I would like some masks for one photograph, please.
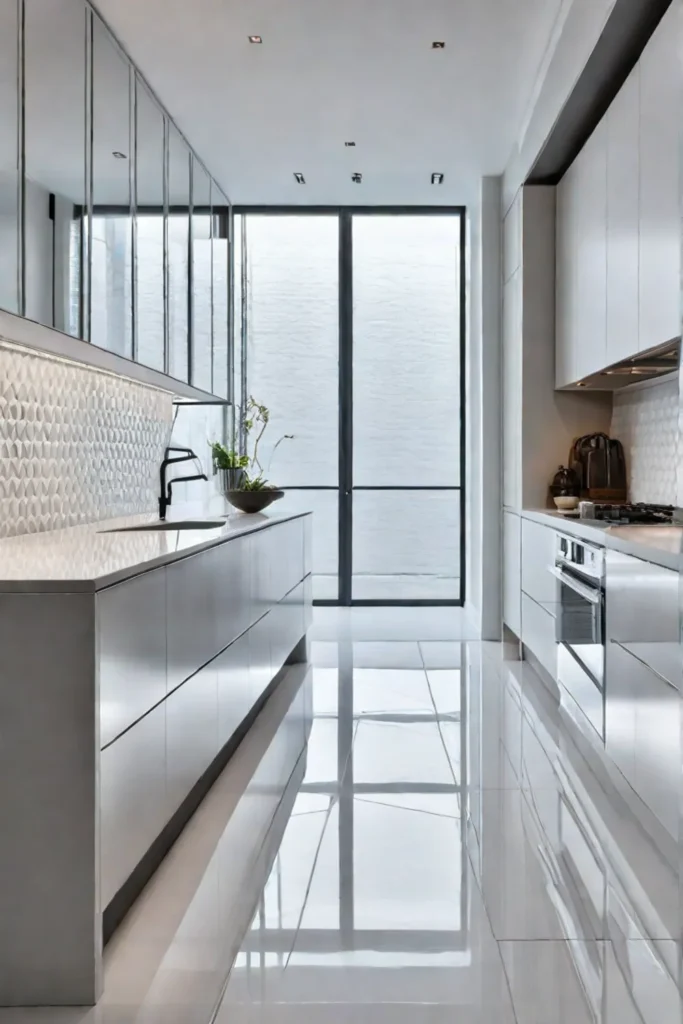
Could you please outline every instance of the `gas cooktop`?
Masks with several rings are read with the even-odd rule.
[[[673,520],[674,507],[669,505],[662,505],[643,503],[604,504],[596,503],[594,507],[594,518],[599,521],[621,525],[630,524],[671,524]]]

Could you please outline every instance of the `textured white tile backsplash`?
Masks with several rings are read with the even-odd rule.
[[[623,442],[627,464],[630,500],[670,504],[676,504],[677,477],[678,380],[667,380],[631,392],[617,393],[614,399],[611,436]]]
[[[170,437],[173,411],[170,394],[79,365],[0,344],[0,536],[41,531],[156,509],[159,463]]]

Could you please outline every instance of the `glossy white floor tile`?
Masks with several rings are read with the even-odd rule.
[[[592,736],[512,648],[468,640],[452,615],[410,618],[406,609],[381,610],[373,632],[375,609],[317,610],[311,662],[300,697],[295,679],[268,711],[271,730],[248,739],[107,951],[107,986],[100,1008],[66,1014],[0,1015],[0,1023],[17,1020],[69,1024],[210,1024],[215,1006],[220,1024],[649,1024],[681,1024],[678,865],[677,845],[654,822]]]

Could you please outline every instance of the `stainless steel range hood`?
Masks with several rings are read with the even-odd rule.
[[[572,389],[588,389],[596,391],[615,391],[635,383],[679,372],[679,353],[681,346],[681,338],[675,338],[661,345],[615,364],[573,385]]]

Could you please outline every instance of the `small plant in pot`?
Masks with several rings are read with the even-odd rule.
[[[259,446],[270,419],[270,412],[266,406],[257,402],[250,396],[242,423],[242,430],[248,446],[250,435],[254,436],[253,451],[251,455],[227,448],[217,441],[211,444],[214,473],[219,473],[221,477],[221,488],[227,501],[240,511],[247,513],[258,513],[283,496],[284,492],[268,482],[264,477],[263,468],[259,459]],[[274,446],[270,460],[283,440],[293,439],[293,435],[283,435]]]

